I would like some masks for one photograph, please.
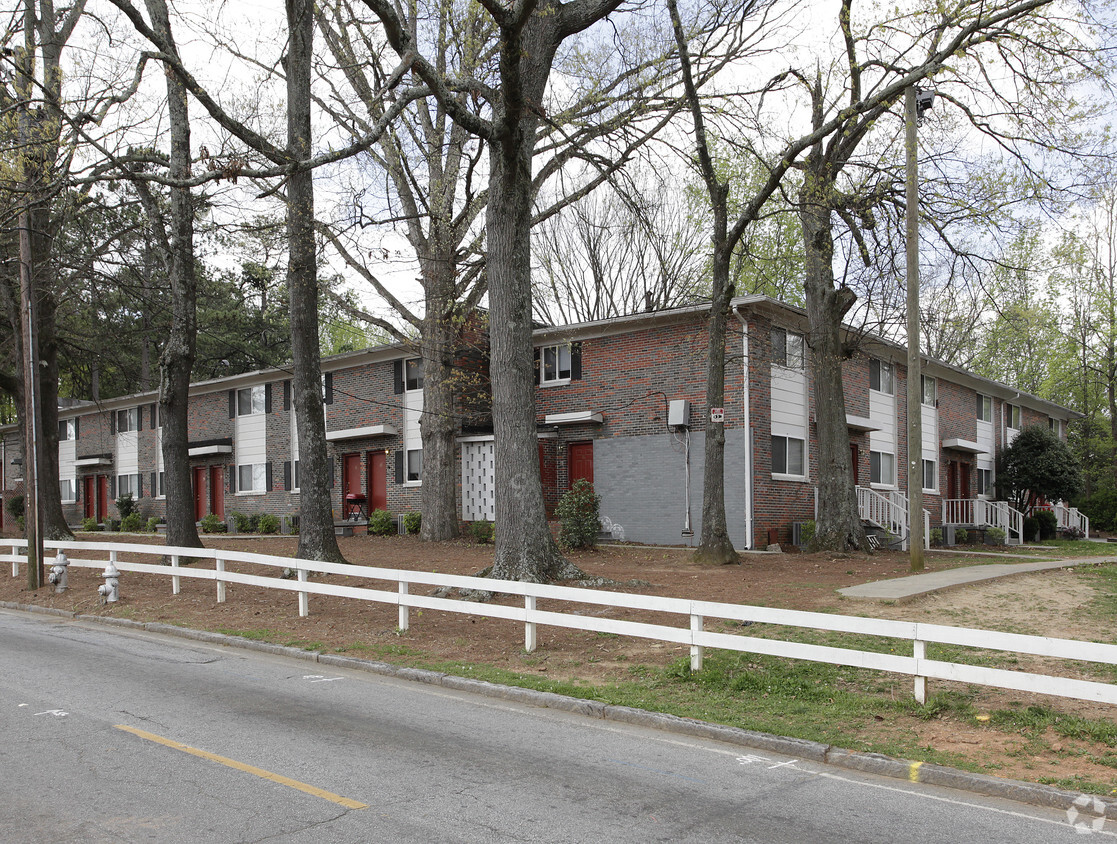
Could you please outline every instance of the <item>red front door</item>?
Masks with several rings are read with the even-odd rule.
[[[205,467],[195,467],[193,471],[193,480],[194,502],[195,521],[199,521],[207,514],[206,505],[206,489],[207,471]]]
[[[98,475],[97,480],[96,509],[96,518],[98,522],[102,522],[105,518],[107,505],[109,498],[109,478],[105,475]]]
[[[209,471],[210,490],[211,511],[221,519],[223,520],[225,515],[224,510],[223,498],[224,488],[224,476],[223,467],[219,466],[212,466]]]
[[[367,487],[368,509],[370,513],[375,510],[387,510],[387,461],[386,452],[382,450],[367,452],[366,458],[367,470]]]
[[[971,498],[970,483],[970,473],[971,465],[967,463],[961,462],[958,465],[958,482],[960,498],[967,499]]]
[[[577,479],[584,479],[592,484],[594,480],[593,467],[593,442],[571,443],[568,448],[569,483],[571,487]]]
[[[96,517],[96,484],[94,476],[90,476],[83,479],[83,511],[84,517],[92,519]]]
[[[351,508],[346,497],[351,494],[361,495],[361,460],[359,454],[348,454],[343,456],[342,463],[342,474],[343,518],[347,518],[351,514],[351,510],[359,509],[355,506]]]

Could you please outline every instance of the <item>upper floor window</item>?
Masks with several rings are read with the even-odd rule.
[[[423,453],[421,449],[409,449],[406,454],[406,480],[409,482],[417,482],[422,480],[422,457]]]
[[[984,496],[993,496],[994,492],[993,479],[993,473],[992,469],[984,468],[979,468],[976,470],[977,478],[977,494]]]
[[[802,439],[780,436],[772,436],[772,474],[805,476],[805,443]]]
[[[892,363],[874,359],[870,360],[870,389],[889,395],[894,395],[894,372]]]
[[[921,376],[921,404],[933,407],[936,406],[937,396],[936,382],[935,377]]]
[[[1022,426],[1021,421],[1021,407],[1016,405],[1006,405],[1006,427],[1019,430]]]
[[[140,474],[121,474],[117,476],[117,485],[116,492],[118,497],[129,494],[135,499],[139,499],[142,495],[141,480]]]
[[[540,351],[540,376],[542,384],[570,380],[572,370],[571,347],[566,344],[555,345],[543,347]]]
[[[774,364],[795,369],[802,369],[805,364],[805,341],[803,335],[778,328],[773,328],[771,332],[772,355]]]
[[[129,409],[117,411],[117,433],[124,433],[139,430],[139,408],[129,408]]]
[[[67,441],[76,439],[76,422],[72,419],[67,420],[59,420],[58,425],[58,437],[59,441]]]
[[[894,486],[896,482],[896,465],[894,453],[870,451],[870,483],[875,484]]]
[[[265,385],[257,385],[237,390],[237,416],[244,416],[265,413]]]
[[[937,463],[933,460],[924,459],[922,462],[923,473],[923,488],[925,491],[934,492],[938,490],[937,481]]]
[[[978,421],[987,422],[992,422],[992,398],[988,396],[977,394],[976,399],[976,415]]]
[[[404,368],[405,390],[410,391],[419,390],[423,389],[424,383],[424,373],[423,360],[420,358],[410,359],[405,361]]]

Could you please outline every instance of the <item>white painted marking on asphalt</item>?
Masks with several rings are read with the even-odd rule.
[[[44,715],[51,715],[58,718],[67,717],[69,713],[65,711],[58,709],[54,709],[41,712],[35,713],[35,716]]]
[[[341,677],[327,677],[323,675],[304,675],[303,679],[315,683],[336,681],[344,678]]]
[[[787,767],[794,767],[799,760],[795,759],[789,761],[768,766],[768,769],[771,770],[776,768]]]
[[[29,707],[29,704],[23,703],[21,704],[19,704],[17,708],[22,708]]]

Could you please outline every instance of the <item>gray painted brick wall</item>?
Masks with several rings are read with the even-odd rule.
[[[603,522],[607,519],[623,528],[625,540],[644,543],[695,546],[700,538],[703,482],[704,433],[692,433],[690,441],[690,510],[694,537],[681,536],[686,514],[686,467],[684,446],[670,435],[607,438],[594,440],[594,487],[602,497],[601,514]],[[726,431],[725,461],[726,511],[730,538],[737,548],[745,548],[745,438],[742,428]]]

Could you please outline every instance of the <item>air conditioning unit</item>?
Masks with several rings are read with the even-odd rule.
[[[399,535],[406,535],[407,531],[404,520],[405,514],[401,513],[397,515],[397,529]]]
[[[804,540],[805,526],[805,522],[794,522],[791,524],[792,544],[798,546],[802,546],[806,544]]]

